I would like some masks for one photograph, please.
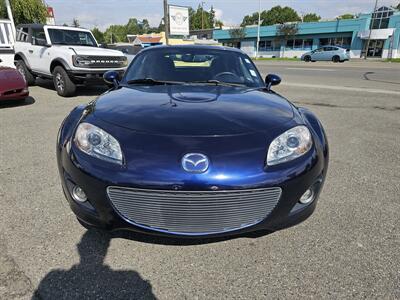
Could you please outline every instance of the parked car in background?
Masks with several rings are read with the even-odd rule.
[[[8,67],[4,67],[0,66],[0,102],[4,100],[17,100],[22,101],[29,96],[29,92],[27,84],[23,77],[16,69]]]
[[[326,61],[341,62],[348,61],[350,58],[350,50],[336,46],[324,46],[322,47],[305,53],[301,56],[301,60],[308,62],[313,61],[311,62],[318,61]]]
[[[29,85],[35,84],[35,77],[40,77],[53,79],[54,85],[59,95],[67,97],[74,95],[77,85],[82,84],[103,84],[102,77],[105,72],[111,70],[115,70],[123,74],[128,64],[127,57],[120,51],[100,48],[98,44],[90,30],[73,27],[61,26],[53,26],[37,24],[18,25],[15,47],[15,56],[16,66],[26,80]]]

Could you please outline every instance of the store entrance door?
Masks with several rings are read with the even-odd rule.
[[[382,57],[383,48],[384,42],[384,40],[370,40],[369,46],[367,50],[367,57]],[[367,44],[367,41],[366,42]]]

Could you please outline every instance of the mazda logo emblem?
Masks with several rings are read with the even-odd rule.
[[[209,160],[206,155],[199,153],[189,153],[185,155],[184,155],[181,162],[182,164],[183,169],[188,172],[195,173],[202,173],[206,172],[209,166]]]

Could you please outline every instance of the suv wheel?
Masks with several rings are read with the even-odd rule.
[[[16,68],[19,72],[24,78],[27,84],[30,86],[35,84],[35,76],[30,72],[25,63],[23,60],[18,60],[15,64]]]
[[[76,85],[72,82],[64,68],[60,66],[56,66],[58,67],[55,67],[52,74],[53,76],[53,80],[54,86],[58,94],[59,95],[65,97],[69,97],[74,95],[76,90]]]
[[[336,55],[332,57],[332,61],[336,63],[340,61],[340,57]]]

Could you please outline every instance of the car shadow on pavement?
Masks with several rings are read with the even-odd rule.
[[[97,96],[105,92],[110,88],[105,85],[88,85],[86,86],[82,85],[78,85],[76,91],[76,96]],[[35,84],[36,86],[49,90],[56,92],[54,85],[52,80],[37,78]]]
[[[114,238],[121,238],[144,243],[165,245],[172,246],[189,246],[216,243],[235,239],[240,238],[256,238],[268,235],[274,232],[266,230],[228,236],[221,237],[207,238],[195,237],[197,238],[185,238],[181,237],[177,238],[169,237],[165,237],[141,233],[122,230],[118,230],[111,233]]]
[[[52,270],[43,279],[34,293],[32,299],[92,299],[155,299],[152,290],[151,284],[142,278],[136,271],[130,270],[112,270],[109,266],[104,264],[104,260],[109,246],[112,235],[106,232],[100,232],[96,230],[88,230],[82,237],[80,242],[76,245],[80,256],[80,262],[67,270],[61,269]]]
[[[1,101],[0,104],[0,109],[10,108],[15,107],[20,107],[30,105],[35,103],[35,99],[33,97],[29,96],[23,100],[11,100]]]

